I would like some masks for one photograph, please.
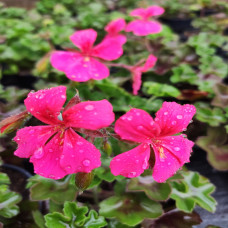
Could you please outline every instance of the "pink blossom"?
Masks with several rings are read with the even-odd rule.
[[[104,37],[107,38],[113,38],[121,44],[122,44],[126,43],[127,39],[125,35],[120,34],[121,31],[125,29],[126,25],[126,23],[124,19],[121,18],[114,20],[110,22],[110,23],[106,25],[105,30],[105,31],[109,33]]]
[[[126,32],[133,32],[135,35],[140,36],[145,36],[147,35],[161,32],[162,28],[160,24],[158,22],[150,20],[150,17],[160,15],[164,13],[164,9],[162,7],[158,6],[151,6],[145,9],[143,8],[139,8],[134,10],[129,14],[132,16],[139,17],[139,19],[137,19],[129,23],[126,28]]]
[[[119,58],[123,53],[122,45],[117,41],[111,38],[105,38],[99,45],[93,46],[97,36],[97,32],[92,29],[87,29],[75,32],[70,38],[74,45],[78,47],[81,51],[54,51],[51,56],[51,63],[53,67],[60,71],[64,72],[68,78],[74,81],[82,82],[87,81],[91,79],[100,80],[109,76],[109,69],[99,60],[101,59],[111,61]]]
[[[100,158],[100,152],[94,145],[83,138],[74,131],[80,128],[94,130],[109,126],[114,120],[114,114],[112,110],[112,106],[107,100],[82,102],[74,105],[66,109],[61,113],[61,111],[66,100],[66,86],[60,86],[44,90],[40,90],[34,93],[30,93],[24,102],[28,111],[35,117],[48,125],[31,127],[26,127],[18,131],[14,139],[18,144],[18,148],[14,154],[19,157],[24,158],[30,158],[30,162],[33,162],[35,173],[48,178],[59,179],[68,174],[79,172],[83,172],[87,173],[101,165]]]
[[[175,174],[175,172],[187,162],[189,162],[190,154],[194,143],[185,138],[183,135],[171,136],[185,130],[196,111],[195,106],[187,104],[183,106],[174,102],[164,102],[162,107],[156,114],[156,118],[154,119],[146,112],[142,110],[134,108],[118,119],[115,125],[115,131],[122,139],[137,142],[142,144],[131,150],[114,157],[110,164],[111,172],[115,175],[122,175],[129,178],[136,177],[143,173],[149,166],[153,166],[153,178],[158,182],[164,182],[170,177]]]
[[[151,55],[150,54],[146,61],[144,65],[145,66],[137,66],[137,65],[130,68],[131,74],[132,72],[133,80],[133,94],[136,95],[138,94],[138,90],[140,89],[142,83],[141,79],[142,75],[142,73],[147,71],[154,66],[157,60],[157,58],[155,56]]]

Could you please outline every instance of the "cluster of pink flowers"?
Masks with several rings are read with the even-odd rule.
[[[88,173],[101,165],[99,150],[90,142],[80,136],[77,132],[96,131],[108,127],[115,119],[112,105],[106,100],[96,101],[74,102],[70,101],[64,108],[66,100],[66,86],[61,86],[30,93],[24,102],[28,112],[47,125],[28,127],[18,130],[14,139],[18,145],[15,155],[22,158],[29,158],[34,166],[35,173],[48,178],[59,179],[67,175],[79,172]],[[117,120],[114,129],[121,139],[141,143],[137,147],[114,157],[110,164],[111,172],[115,175],[122,175],[130,178],[139,176],[149,167],[153,169],[153,178],[158,182],[164,182],[189,160],[193,144],[183,135],[175,135],[186,129],[196,111],[194,105],[181,105],[174,102],[164,102],[162,107],[156,114],[155,120],[144,110],[133,108]],[[132,11],[130,15],[139,18],[127,24],[123,19],[118,19],[110,23],[105,27],[106,35],[99,44],[94,45],[98,33],[92,29],[81,30],[74,33],[70,38],[73,43],[79,50],[71,51],[56,51],[52,53],[51,60],[52,65],[57,69],[64,72],[68,78],[74,81],[83,82],[92,79],[99,80],[109,76],[109,70],[103,60],[110,61],[118,59],[123,53],[123,45],[127,40],[126,36],[119,32],[123,31],[132,32],[136,35],[143,36],[161,31],[161,26],[158,22],[150,20],[151,16],[163,15],[164,9],[158,6],[152,6],[146,9],[139,8]],[[133,79],[133,94],[137,94],[141,86],[141,75],[155,65],[157,58],[151,54],[147,59],[133,66],[125,66],[131,72]]]
[[[123,46],[127,40],[126,36],[120,33],[121,31],[132,32],[138,36],[145,36],[150,34],[159,33],[162,29],[161,25],[158,22],[150,20],[151,17],[160,15],[164,13],[164,9],[158,6],[152,6],[145,9],[141,8],[135,9],[129,14],[134,17],[138,17],[139,19],[134,20],[127,24],[124,19],[118,19],[110,22],[105,28],[107,34],[99,45],[93,46],[97,36],[97,32],[92,29],[81,30],[74,33],[70,38],[71,42],[80,50],[70,51],[53,51],[51,58],[51,63],[54,68],[65,73],[67,77],[71,80],[79,82],[84,82],[90,80],[90,79],[99,80],[103,79],[109,76],[109,70],[103,61],[110,61],[118,59],[123,53]],[[156,61],[153,60],[149,67],[136,67],[132,66],[133,78],[133,94],[137,95],[139,89],[141,84],[141,76],[143,72],[145,72],[154,66]]]
[[[43,126],[27,127],[20,129],[14,139],[18,144],[18,148],[14,154],[23,158],[29,158],[34,165],[35,173],[48,178],[59,179],[68,174],[80,172],[88,173],[101,165],[99,150],[91,143],[86,140],[76,133],[82,128],[90,130],[97,130],[108,126],[115,120],[112,106],[107,100],[82,102],[63,108],[66,98],[66,87],[60,86],[29,94],[25,101],[25,105],[28,111],[38,119],[48,125]],[[132,109],[117,120],[115,127],[115,131],[124,140],[130,140],[141,144],[132,150],[114,157],[110,165],[111,171],[114,175],[122,175],[128,177],[134,177],[138,176],[151,165],[153,169],[153,176],[156,181],[163,182],[175,173],[184,163],[189,161],[190,153],[194,143],[186,139],[183,135],[175,136],[170,136],[178,133],[186,128],[195,113],[195,107],[191,105],[186,105],[182,106],[174,102],[164,102],[162,108],[157,112],[155,120],[145,111],[138,109]],[[150,164],[149,159],[154,150],[155,156],[155,165]]]

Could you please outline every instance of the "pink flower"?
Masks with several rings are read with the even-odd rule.
[[[140,145],[133,149],[117,156],[112,160],[110,165],[111,171],[114,175],[122,175],[129,178],[136,177],[143,173],[149,166],[153,166],[153,178],[158,182],[164,182],[170,177],[175,174],[175,172],[187,162],[189,162],[190,154],[194,143],[183,137],[183,135],[173,136],[181,131],[185,130],[196,111],[195,106],[187,104],[182,106],[174,102],[164,102],[162,107],[156,114],[155,120],[145,111],[138,109],[132,109],[117,120],[115,127],[115,132],[123,139],[141,143]]]
[[[43,126],[27,127],[20,129],[14,139],[18,144],[18,148],[14,154],[19,157],[24,158],[30,158],[30,162],[33,162],[35,173],[36,173],[42,176],[54,179],[59,179],[68,174],[79,172],[83,172],[87,173],[101,165],[100,158],[100,152],[95,146],[83,138],[75,132],[75,129],[83,128],[91,130],[94,130],[109,126],[114,120],[114,114],[112,110],[112,106],[107,100],[82,102],[65,109],[61,114],[62,108],[66,100],[66,86],[61,86],[40,91],[34,93],[30,93],[24,102],[28,111],[35,117],[48,125]]]
[[[120,31],[124,30],[126,25],[126,23],[124,19],[120,18],[112,21],[107,25],[106,24],[105,31],[109,33],[104,37],[107,38],[113,38],[121,44],[122,44],[126,43],[127,39],[125,35],[120,34]]]
[[[160,24],[158,22],[150,20],[150,17],[160,15],[164,13],[164,9],[162,7],[156,6],[151,6],[145,9],[143,8],[139,8],[134,10],[129,14],[132,16],[139,17],[139,19],[133,21],[128,24],[126,28],[126,32],[133,32],[135,35],[140,36],[145,36],[147,35],[161,32],[162,28]]]
[[[97,32],[92,29],[87,29],[85,30],[81,30],[76,32],[70,36],[71,41],[81,50],[79,51],[54,51],[51,57],[51,63],[53,67],[60,71],[64,72],[68,78],[74,81],[82,82],[87,81],[91,79],[100,80],[109,76],[109,69],[102,63],[97,60],[101,59],[111,61],[119,58],[123,53],[122,45],[113,39],[104,39],[99,45],[93,46],[97,36]]]
[[[130,69],[131,72],[133,77],[133,94],[136,95],[138,94],[138,90],[140,89],[142,83],[141,79],[142,75],[142,73],[147,71],[154,66],[157,60],[156,56],[150,55],[149,56],[144,65],[145,66],[134,66],[131,68]]]

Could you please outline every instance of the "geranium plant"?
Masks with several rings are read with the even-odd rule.
[[[81,0],[75,5],[75,1],[61,1],[53,0],[48,3],[41,0],[33,10],[27,11],[14,8],[0,8],[1,19],[8,31],[3,31],[2,41],[3,85],[0,89],[1,115],[1,136],[2,166],[0,176],[0,223],[7,227],[16,227],[19,223],[41,228],[84,227],[93,228],[106,227],[110,228],[145,227],[191,227],[202,222],[196,206],[213,213],[216,209],[216,200],[210,195],[215,191],[215,187],[207,178],[195,171],[191,171],[191,156],[195,154],[196,144],[208,152],[210,164],[220,170],[227,170],[226,156],[227,150],[227,86],[220,80],[227,75],[227,66],[219,55],[220,47],[226,49],[227,40],[223,35],[210,34],[206,28],[201,32],[183,32],[179,38],[165,22],[178,10],[188,15],[198,10],[205,10],[200,3],[191,5],[191,10],[183,10],[182,1],[171,3],[154,1],[123,1],[104,3]],[[26,167],[29,172],[19,190],[13,187],[16,180],[9,164]],[[14,73],[23,81],[23,77],[33,78],[34,82],[26,86],[21,83],[20,87],[9,87],[5,81],[6,75],[15,77]],[[199,29],[205,21],[194,18],[192,26]],[[227,8],[220,4],[211,3],[210,7]],[[203,126],[203,131],[196,130],[197,125]],[[224,28],[218,25],[217,32]],[[19,174],[19,169],[13,169]],[[219,134],[215,134],[218,128]]]

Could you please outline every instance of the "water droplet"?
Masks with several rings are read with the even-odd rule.
[[[131,178],[136,176],[136,172],[132,172],[128,174],[128,177]]]
[[[43,157],[44,153],[43,147],[41,147],[37,149],[34,153],[34,157],[37,159],[39,159]]]
[[[29,132],[29,134],[33,134],[35,132],[34,129],[31,129]]]
[[[172,125],[176,125],[176,121],[172,121],[171,123]]]
[[[127,117],[127,120],[131,121],[133,118],[134,117],[131,116]]]
[[[181,115],[177,115],[177,119],[182,119],[184,117]]]
[[[168,163],[169,167],[171,164],[169,161]]]
[[[192,121],[194,120],[190,120],[190,123],[194,122]]]
[[[155,121],[159,121],[159,117],[158,119],[156,116]]]
[[[56,178],[55,177],[55,175],[49,175],[48,177],[52,179]]]
[[[64,99],[67,97],[65,95],[61,95],[61,98]]]
[[[150,124],[152,127],[154,125],[154,121],[151,121]]]
[[[175,147],[174,150],[176,151],[180,151],[180,148],[179,147]]]
[[[83,145],[83,143],[82,142],[78,142],[75,144],[79,145]]]
[[[76,157],[74,156],[76,155],[71,155],[72,158]]]
[[[30,108],[31,113],[33,110],[34,112],[34,108]]]
[[[49,150],[48,148],[48,152],[52,153],[53,151],[54,150],[50,148]]]
[[[168,115],[168,112],[164,112],[164,115]]]
[[[140,113],[138,112],[135,113],[137,114],[135,115],[140,116]]]
[[[138,126],[137,128],[138,130],[142,130],[143,128],[143,126]]]
[[[58,157],[54,160],[58,161],[60,159]]]
[[[90,161],[89,160],[85,160],[81,163],[83,163],[83,165],[88,167],[90,165]]]
[[[71,169],[71,166],[69,165],[65,168],[70,169]]]
[[[90,111],[94,109],[94,106],[92,105],[88,105],[84,108],[89,111]]]
[[[148,164],[147,160],[145,160],[142,166],[142,169],[146,169],[148,165]]]

